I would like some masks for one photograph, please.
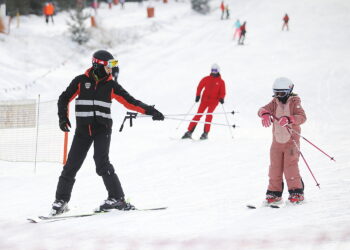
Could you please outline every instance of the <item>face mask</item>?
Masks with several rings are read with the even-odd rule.
[[[97,68],[96,66],[94,70],[95,75],[97,75],[99,79],[103,78],[107,76],[107,74],[104,68],[104,66],[99,64],[98,66],[97,64]]]

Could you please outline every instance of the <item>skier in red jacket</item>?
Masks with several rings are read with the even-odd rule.
[[[287,31],[289,31],[289,27],[288,22],[289,22],[289,18],[288,14],[285,14],[284,18],[283,19],[284,22],[282,28],[282,32],[284,29],[285,26],[287,29]]]
[[[209,113],[213,113],[219,102],[223,105],[226,92],[225,87],[225,83],[222,79],[220,73],[220,69],[217,64],[213,64],[211,68],[211,74],[203,78],[200,82],[197,88],[196,97],[195,101],[198,102],[201,97],[201,92],[202,94],[202,99],[197,112],[198,114],[193,117],[192,121],[189,125],[188,130],[181,139],[192,138],[192,134],[195,129],[197,124],[205,110]],[[210,130],[210,124],[204,124],[204,131],[200,138],[201,140],[208,139],[208,134]],[[205,122],[211,123],[213,117],[211,114],[206,116]],[[202,92],[203,88],[204,89],[203,94]]]

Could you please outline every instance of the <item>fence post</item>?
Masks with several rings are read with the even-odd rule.
[[[37,158],[38,146],[38,142],[39,126],[40,109],[40,93],[38,96],[37,108],[37,112],[36,127],[37,128],[36,131],[36,141],[35,152],[34,169],[34,173],[36,173],[37,165]]]

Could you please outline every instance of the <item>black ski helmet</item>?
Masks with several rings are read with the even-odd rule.
[[[105,50],[98,50],[93,54],[92,61],[94,72],[99,78],[103,78],[103,77],[107,76],[107,74],[104,68],[104,66],[106,66],[108,62],[108,60],[114,59],[114,56],[113,58],[112,54]]]
[[[107,64],[108,60],[114,59],[114,58],[111,53],[105,50],[97,50],[93,55],[92,61],[94,68],[97,67],[98,64],[105,65]]]

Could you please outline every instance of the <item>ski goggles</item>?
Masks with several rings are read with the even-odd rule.
[[[92,61],[94,63],[100,64],[108,67],[109,68],[113,68],[117,66],[118,64],[118,60],[113,59],[107,60],[109,61],[105,61],[95,58],[93,58]]]
[[[274,96],[277,97],[282,97],[282,98],[286,96],[290,93],[290,90],[284,90],[278,89],[274,89],[273,92],[274,92]]]

